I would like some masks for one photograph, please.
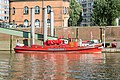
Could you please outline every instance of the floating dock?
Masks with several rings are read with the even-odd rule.
[[[120,53],[120,49],[118,48],[103,48],[102,51],[104,53]]]

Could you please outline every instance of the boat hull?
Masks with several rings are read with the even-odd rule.
[[[33,46],[35,47],[31,47],[21,46],[23,47],[20,46],[16,46],[14,49],[16,53],[44,53],[55,52],[59,52],[70,53],[74,53],[72,52],[77,53],[101,53],[102,52],[102,48],[96,47],[43,47],[41,46],[37,47]]]

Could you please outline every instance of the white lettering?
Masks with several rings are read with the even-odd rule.
[[[47,50],[55,50],[53,51],[65,50],[64,48],[50,48]]]

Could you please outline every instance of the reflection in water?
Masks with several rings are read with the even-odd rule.
[[[39,79],[52,80],[56,79],[57,80],[67,80],[65,79],[71,80],[77,78],[88,77],[84,74],[90,74],[91,72],[90,70],[94,69],[94,64],[100,63],[102,61],[98,60],[94,60],[94,59],[98,59],[100,58],[101,60],[102,55],[100,54],[64,54],[59,53],[55,54],[16,54],[16,57],[18,62],[16,62],[15,61],[14,66],[13,68],[19,72],[17,73],[15,73],[14,76],[20,75],[19,79]],[[18,66],[19,65],[21,66]]]
[[[52,53],[45,53],[41,54],[14,54],[10,55],[0,54],[0,75],[2,75],[0,78],[2,80],[4,80],[6,77],[6,80],[44,80],[88,80],[105,79],[120,79],[120,58],[120,54],[108,54],[110,53],[103,54],[99,53],[101,54],[77,54],[71,53],[73,54],[57,53],[58,54]]]
[[[0,80],[9,80],[10,74],[11,71],[9,70],[11,69],[10,62],[11,59],[9,58],[11,58],[9,53],[7,52],[1,52],[0,50]]]

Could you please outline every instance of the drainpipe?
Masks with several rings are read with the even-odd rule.
[[[43,22],[43,26],[44,30],[43,28],[44,35],[43,33],[44,37],[44,42],[46,42],[47,38],[47,8],[45,6],[43,9],[44,12],[43,17],[44,17],[43,20],[44,18]]]
[[[50,19],[51,19],[50,22],[50,35],[53,36],[54,36],[54,14],[53,10],[51,10]]]
[[[102,28],[100,28],[100,38],[102,44]]]
[[[105,37],[106,39],[106,32],[104,27],[103,31],[104,29],[104,47],[105,49],[105,44],[106,42]]]
[[[34,35],[35,37],[34,33],[35,35],[35,26],[34,22],[35,24],[35,20],[34,16],[35,12],[34,8],[31,8],[31,40],[30,44],[31,46],[35,44],[35,40]]]

